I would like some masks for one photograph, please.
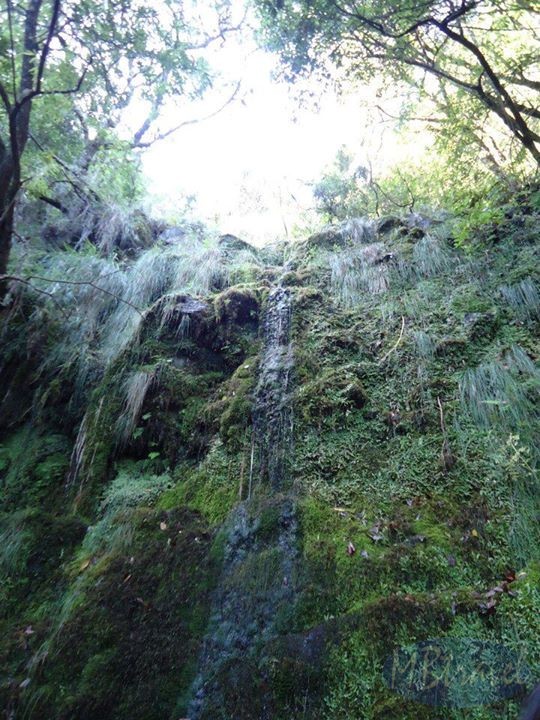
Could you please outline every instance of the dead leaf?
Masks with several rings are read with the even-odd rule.
[[[80,571],[87,569],[91,562],[91,559],[88,559],[84,561],[83,562],[80,566]]]
[[[368,532],[369,537],[375,542],[377,542],[383,539],[384,537],[382,533],[380,531],[380,523],[378,523],[372,527]]]
[[[366,558],[366,559],[369,558],[368,552],[366,550],[362,550],[360,553],[361,557]]]
[[[30,678],[27,678],[19,684],[19,688],[24,689],[30,684],[31,680]]]

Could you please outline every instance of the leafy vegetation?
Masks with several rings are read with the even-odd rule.
[[[379,177],[344,147],[314,188],[316,232],[260,249],[182,216],[173,228],[146,213],[139,151],[176,129],[162,126],[164,106],[211,92],[215,74],[204,53],[238,27],[228,2],[210,3],[199,12],[193,3],[33,3],[8,2],[0,35],[0,344],[0,704],[7,718],[258,720],[427,718],[485,720],[516,715],[521,698],[540,672],[538,642],[540,609],[539,374],[538,154],[537,59],[528,45],[536,12],[526,3],[368,2],[257,2],[260,39],[281,54],[285,75],[342,85],[377,74],[381,82],[411,89],[397,122],[420,122],[433,133],[434,145],[409,165],[390,168]],[[396,650],[433,638],[492,642],[517,653],[525,673],[511,696],[469,707],[425,706],[387,686],[382,669]],[[237,91],[218,84],[219,106]]]

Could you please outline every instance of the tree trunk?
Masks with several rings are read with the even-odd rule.
[[[10,155],[6,153],[3,161],[0,165],[0,275],[5,275],[7,271],[11,247],[14,218],[14,211],[19,182],[19,173],[18,168],[14,166]],[[6,290],[6,284],[0,282],[0,303],[4,297]]]
[[[10,254],[13,226],[13,205],[2,211],[3,219],[0,223],[0,276],[7,274],[8,263]],[[7,283],[0,281],[0,304],[4,298],[7,291]]]

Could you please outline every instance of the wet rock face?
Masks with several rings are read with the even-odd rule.
[[[240,505],[231,516],[227,524],[222,573],[213,601],[213,608],[199,666],[199,673],[193,687],[193,697],[189,710],[189,720],[213,720],[218,717],[263,719],[273,717],[269,671],[260,662],[262,649],[279,634],[276,620],[292,609],[297,591],[296,565],[297,551],[296,545],[297,523],[294,504],[291,500],[285,500],[275,507],[271,532],[262,525],[260,513],[250,513],[247,503]]]
[[[291,298],[288,289],[278,286],[269,295],[263,327],[263,346],[253,412],[253,455],[247,501],[237,507],[223,528],[225,536],[222,572],[213,600],[211,617],[193,689],[189,714],[190,720],[213,720],[220,717],[264,720],[275,717],[275,702],[270,663],[264,663],[264,648],[278,636],[288,613],[292,612],[298,595],[297,526],[295,500],[278,493],[286,486],[288,464],[292,449],[292,408],[289,388],[292,367],[291,326]],[[252,498],[253,487],[272,497],[262,509]]]
[[[271,293],[268,299],[264,328],[263,350],[259,370],[259,380],[255,395],[254,422],[254,436],[260,479],[268,482],[275,489],[281,488],[286,481],[287,467],[291,452],[293,418],[290,394],[290,384],[293,360],[290,336],[291,326],[291,297],[289,291],[279,285]]]

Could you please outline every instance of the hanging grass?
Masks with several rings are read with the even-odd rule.
[[[540,389],[540,372],[520,346],[513,346],[501,360],[482,364],[475,368],[466,370],[461,379],[459,386],[461,403],[464,408],[481,427],[497,426],[514,430],[528,434],[532,424],[537,422],[539,417],[538,404],[538,393]]]
[[[161,364],[158,364],[147,370],[140,370],[135,372],[128,377],[124,383],[123,387],[124,399],[123,409],[117,421],[117,429],[119,436],[120,443],[124,444],[129,441],[139,420],[144,401],[149,390],[159,379],[162,368]]]
[[[347,247],[339,251],[328,253],[328,263],[331,273],[330,283],[333,296],[345,307],[353,308],[367,295],[379,294],[385,292],[389,285],[387,265],[382,261],[385,254],[385,246],[381,243],[373,243],[369,245]]]
[[[357,217],[348,219],[340,224],[340,231],[344,238],[355,244],[366,243],[373,243],[375,238],[375,223],[371,220],[365,217]]]
[[[511,307],[519,318],[525,320],[536,320],[540,315],[540,295],[536,286],[531,279],[525,279],[518,283],[513,285],[504,285],[499,288],[499,292],[508,305]]]
[[[412,333],[415,349],[418,355],[423,358],[430,358],[433,356],[435,349],[435,344],[430,335],[423,331],[419,330]]]
[[[457,262],[457,256],[451,252],[447,244],[435,235],[426,235],[414,244],[413,254],[412,271],[416,276],[424,278],[440,274],[449,271]]]
[[[22,258],[17,272],[22,276],[31,276],[31,282],[42,302],[35,304],[28,323],[30,334],[34,326],[37,332],[54,317],[56,337],[46,354],[40,371],[74,372],[77,377],[76,386],[85,393],[92,375],[98,375],[129,346],[136,343],[148,310],[163,297],[160,309],[165,324],[168,316],[175,312],[176,296],[183,293],[202,297],[222,289],[241,276],[253,279],[261,265],[254,251],[243,249],[234,253],[227,253],[220,247],[217,237],[202,238],[191,236],[169,245],[157,245],[142,252],[135,261],[128,264],[100,256],[92,246],[87,252],[63,251],[48,252],[44,257],[30,256]],[[31,286],[21,285],[21,294],[35,293]],[[186,319],[179,329],[180,334],[188,330]],[[50,313],[43,316],[45,307]]]

